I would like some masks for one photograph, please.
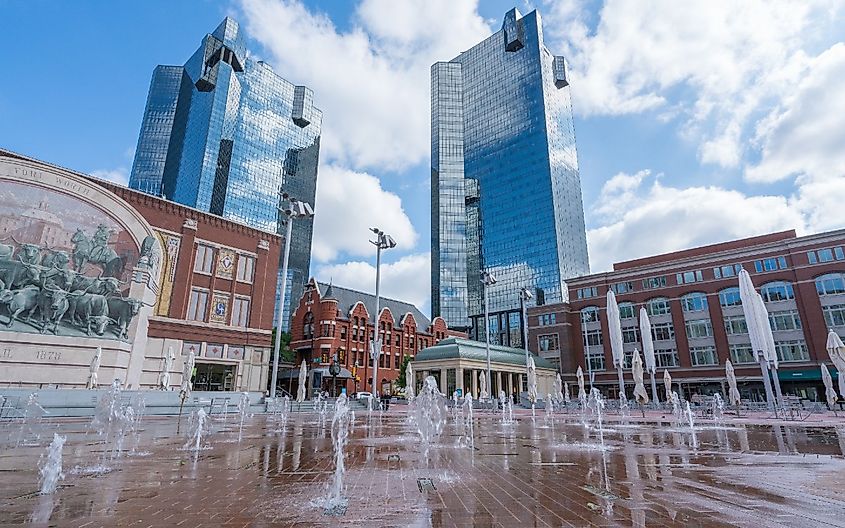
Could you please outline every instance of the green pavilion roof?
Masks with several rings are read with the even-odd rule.
[[[485,343],[466,339],[452,337],[445,339],[430,347],[424,349],[416,354],[414,361],[426,361],[461,358],[471,360],[486,361],[486,352]],[[490,357],[491,363],[502,363],[525,366],[525,350],[495,345],[490,345]],[[537,368],[556,370],[554,366],[547,360],[533,354],[534,361]]]

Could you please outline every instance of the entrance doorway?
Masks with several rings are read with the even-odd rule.
[[[236,367],[235,365],[229,365],[209,363],[196,363],[196,370],[193,385],[193,389],[197,391],[229,391],[233,390]]]

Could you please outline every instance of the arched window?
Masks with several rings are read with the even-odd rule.
[[[681,297],[681,303],[684,312],[693,312],[706,311],[708,308],[708,304],[706,294],[699,292],[692,292]]]
[[[633,303],[629,302],[623,302],[618,305],[620,315],[620,319],[633,319],[635,316],[635,312]]]
[[[659,297],[647,301],[646,307],[648,315],[653,316],[662,315],[666,315],[670,314],[670,308],[668,299],[664,297]]]
[[[722,307],[740,306],[742,305],[739,289],[738,287],[733,287],[722,290],[719,294],[720,303]]]
[[[764,284],[761,288],[760,292],[765,302],[776,302],[794,299],[794,294],[792,285],[790,283],[781,281]]]
[[[841,273],[832,273],[817,277],[815,281],[817,291],[820,296],[837,294],[841,294],[845,293],[845,276]]]
[[[599,311],[598,307],[594,306],[589,306],[581,309],[581,318],[582,322],[586,323],[599,322]]]
[[[305,339],[309,339],[313,338],[314,326],[314,320],[313,313],[309,312],[305,314],[303,324],[303,333]]]

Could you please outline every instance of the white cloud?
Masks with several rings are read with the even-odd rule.
[[[797,85],[815,47],[822,49],[835,41],[819,42],[841,28],[838,10],[841,3],[834,0],[748,0],[741,2],[721,0],[631,2],[627,0],[606,0],[594,20],[583,2],[575,0],[547,0],[546,31],[567,54],[571,67],[576,109],[586,115],[610,115],[629,114],[658,109],[683,117],[682,137],[701,143],[698,154],[702,162],[729,167],[738,167],[744,156],[744,132],[758,116],[776,104]]]
[[[321,155],[327,160],[356,168],[402,169],[424,160],[429,156],[429,118],[430,65],[435,61],[448,60],[490,34],[491,30],[477,12],[477,0],[417,0],[398,2],[390,0],[364,0],[357,5],[353,28],[340,32],[326,15],[308,10],[299,0],[240,0],[250,35],[262,43],[271,54],[275,72],[292,82],[309,86],[315,93],[315,104],[324,111]]]
[[[321,165],[318,178],[312,249],[312,255],[319,263],[336,259],[340,253],[353,256],[370,256],[374,254],[374,246],[367,241],[371,238],[370,227],[378,227],[389,233],[397,242],[399,250],[409,250],[415,246],[418,235],[402,207],[401,200],[397,195],[382,189],[379,179],[369,174],[350,170],[334,165]]]
[[[662,185],[656,180],[649,186],[639,185],[646,180],[642,175],[648,171],[640,171],[637,186],[628,185],[633,177],[623,174],[617,175],[608,182],[602,192],[602,199],[620,198],[626,206],[605,225],[588,231],[588,241],[592,272],[611,270],[612,263],[781,230],[794,229],[802,233],[812,226],[812,211],[818,204],[816,195],[790,198],[782,196],[748,196],[737,191],[716,187],[692,187],[683,189]],[[620,187],[620,181],[627,183]]]
[[[124,186],[128,186],[129,176],[128,170],[124,167],[120,167],[113,169],[100,169],[92,171],[90,175],[97,178],[109,181]]]
[[[430,257],[429,253],[408,255],[395,262],[381,264],[380,295],[413,304],[425,314],[429,314],[430,282]],[[331,281],[335,284],[340,286],[367,292],[374,293],[375,285],[375,267],[367,262],[355,261],[341,264],[327,265],[318,267],[316,275],[320,281],[327,282]]]
[[[845,178],[845,99],[842,92],[845,82],[845,44],[840,43],[825,51],[811,62],[797,89],[788,93],[781,107],[772,111],[757,127],[757,141],[762,144],[761,161],[746,168],[746,178],[751,181],[768,182],[799,176],[799,181],[837,179]]]

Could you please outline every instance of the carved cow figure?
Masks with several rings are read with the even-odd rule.
[[[98,294],[85,293],[80,295],[76,302],[75,309],[75,315],[79,317],[84,325],[86,331],[89,336],[95,333],[100,336],[104,334],[106,327],[109,322],[115,322],[109,316],[109,308],[107,299],[104,295]]]
[[[131,323],[132,319],[137,316],[140,310],[144,306],[152,306],[138,299],[132,298],[108,297],[109,316],[116,322],[118,329],[118,337],[125,339],[128,338],[128,327]]]
[[[8,306],[9,314],[9,320],[6,327],[11,327],[14,320],[22,320],[18,317],[25,311],[27,312],[27,322],[31,317],[33,312],[38,306],[39,293],[40,291],[37,286],[28,286],[18,290],[4,290],[0,295],[0,305],[4,305]]]
[[[69,306],[68,296],[71,295],[67,291],[56,288],[46,288],[41,290],[38,300],[38,304],[41,320],[41,333],[45,333],[52,324],[53,334],[57,334],[59,323],[67,311]]]

